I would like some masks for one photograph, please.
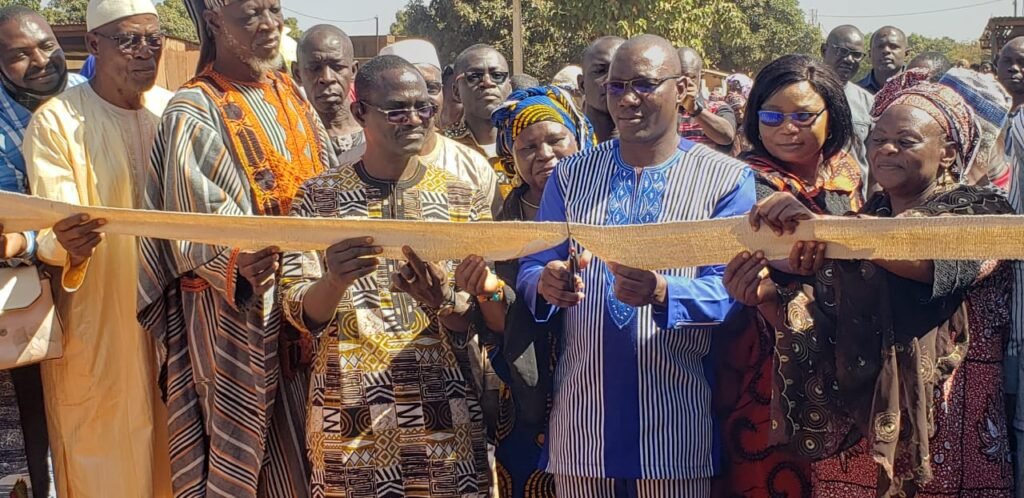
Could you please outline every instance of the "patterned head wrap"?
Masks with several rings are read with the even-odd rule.
[[[540,122],[554,122],[564,125],[574,136],[581,151],[596,145],[596,137],[589,121],[577,107],[569,94],[563,89],[553,86],[517,90],[510,95],[504,104],[492,112],[491,119],[498,132],[496,148],[500,165],[509,177],[516,177],[514,161],[513,144],[520,133],[531,125]]]
[[[728,89],[735,85],[739,87],[740,91],[744,98],[748,98],[754,83],[750,77],[741,73],[736,73],[729,75],[726,79]]]
[[[957,157],[952,170],[962,179],[966,178],[966,172],[973,163],[979,149],[980,139],[980,131],[974,112],[959,94],[948,86],[928,82],[928,71],[923,69],[913,69],[889,80],[876,96],[871,115],[877,120],[892,105],[906,105],[920,109],[929,114],[944,129],[947,139],[956,147]]]

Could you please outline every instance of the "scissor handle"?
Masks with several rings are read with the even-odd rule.
[[[567,290],[571,292],[576,292],[579,290],[577,286],[577,278],[580,273],[580,268],[579,257],[574,246],[570,245],[569,250],[568,264],[569,266],[569,280]]]

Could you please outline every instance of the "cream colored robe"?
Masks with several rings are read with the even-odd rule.
[[[135,237],[107,235],[90,260],[74,269],[66,265],[67,255],[50,229],[39,234],[38,257],[47,264],[65,268],[58,301],[64,323],[64,358],[42,363],[42,375],[58,497],[67,498],[142,498],[171,496],[165,411],[157,389],[155,352],[151,337],[143,332],[136,319],[136,297],[138,254]],[[36,112],[25,133],[24,152],[31,191],[38,196],[79,205],[135,208],[141,205],[136,185],[146,169],[160,117],[172,94],[158,86],[146,93],[144,109],[130,110],[117,107],[100,98],[89,84],[82,84],[45,103]]]

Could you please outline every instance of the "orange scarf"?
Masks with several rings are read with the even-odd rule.
[[[302,97],[290,77],[282,73],[274,72],[269,73],[269,83],[237,83],[262,91],[264,102],[275,110],[277,119],[285,130],[286,154],[276,149],[257,113],[231,82],[208,66],[200,75],[185,85],[186,88],[199,88],[211,97],[227,128],[234,161],[244,169],[252,189],[254,209],[258,215],[288,215],[292,200],[303,183],[323,171],[326,166],[321,159],[323,146],[317,136],[318,125],[310,107]],[[306,133],[294,132],[302,128]]]

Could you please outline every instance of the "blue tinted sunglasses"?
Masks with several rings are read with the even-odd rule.
[[[773,111],[758,111],[758,115],[760,123],[766,126],[773,127],[781,126],[787,117],[797,127],[811,127],[827,109],[823,109],[817,112],[807,112],[785,113]]]

